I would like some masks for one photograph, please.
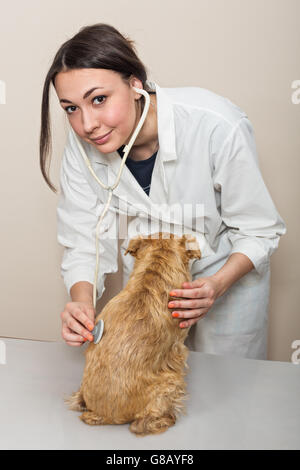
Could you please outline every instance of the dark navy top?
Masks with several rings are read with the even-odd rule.
[[[138,182],[149,197],[151,182],[152,173],[157,153],[156,151],[152,156],[146,159],[147,160],[136,161],[132,159],[128,156],[125,163]],[[121,158],[123,158],[124,154],[121,150],[126,146],[122,146],[117,150]]]

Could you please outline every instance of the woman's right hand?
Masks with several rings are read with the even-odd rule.
[[[62,337],[69,346],[81,346],[86,340],[93,341],[93,335],[89,332],[93,330],[95,322],[95,310],[92,304],[84,302],[68,302],[61,314],[62,324]]]

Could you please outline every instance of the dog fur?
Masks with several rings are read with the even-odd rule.
[[[65,400],[70,409],[83,412],[80,417],[83,422],[92,425],[131,423],[129,429],[137,435],[157,434],[165,431],[174,424],[179,414],[185,413],[186,385],[184,380],[188,348],[183,344],[190,328],[180,328],[179,323],[183,319],[173,318],[168,303],[171,298],[168,293],[173,289],[180,289],[183,282],[190,281],[189,260],[195,258],[200,259],[201,253],[195,238],[188,235],[178,236],[168,233],[160,232],[156,234],[135,237],[131,239],[125,254],[129,253],[135,257],[134,268],[124,289],[108,302],[96,319],[96,323],[101,318],[104,322],[103,336],[98,344],[90,343],[85,352],[86,362],[80,389]]]

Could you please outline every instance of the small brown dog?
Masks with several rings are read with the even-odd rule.
[[[70,409],[83,412],[79,419],[91,425],[131,423],[130,430],[137,435],[157,434],[165,431],[174,424],[179,413],[185,412],[186,386],[184,379],[188,348],[183,344],[190,328],[180,328],[179,323],[182,319],[173,318],[168,307],[169,292],[174,289],[180,289],[183,282],[190,281],[189,260],[195,258],[200,259],[201,253],[195,238],[188,235],[178,236],[168,233],[159,232],[145,237],[139,236],[131,239],[125,254],[129,253],[136,258],[134,268],[124,289],[109,301],[97,317],[96,321],[101,318],[104,322],[104,332],[99,344],[91,343],[85,351],[86,362],[82,381],[79,391],[72,394],[66,401]]]

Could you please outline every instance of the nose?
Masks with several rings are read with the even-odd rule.
[[[92,134],[95,128],[101,127],[100,123],[99,122],[99,116],[90,111],[86,111],[82,113],[82,123],[83,129],[86,134]]]

